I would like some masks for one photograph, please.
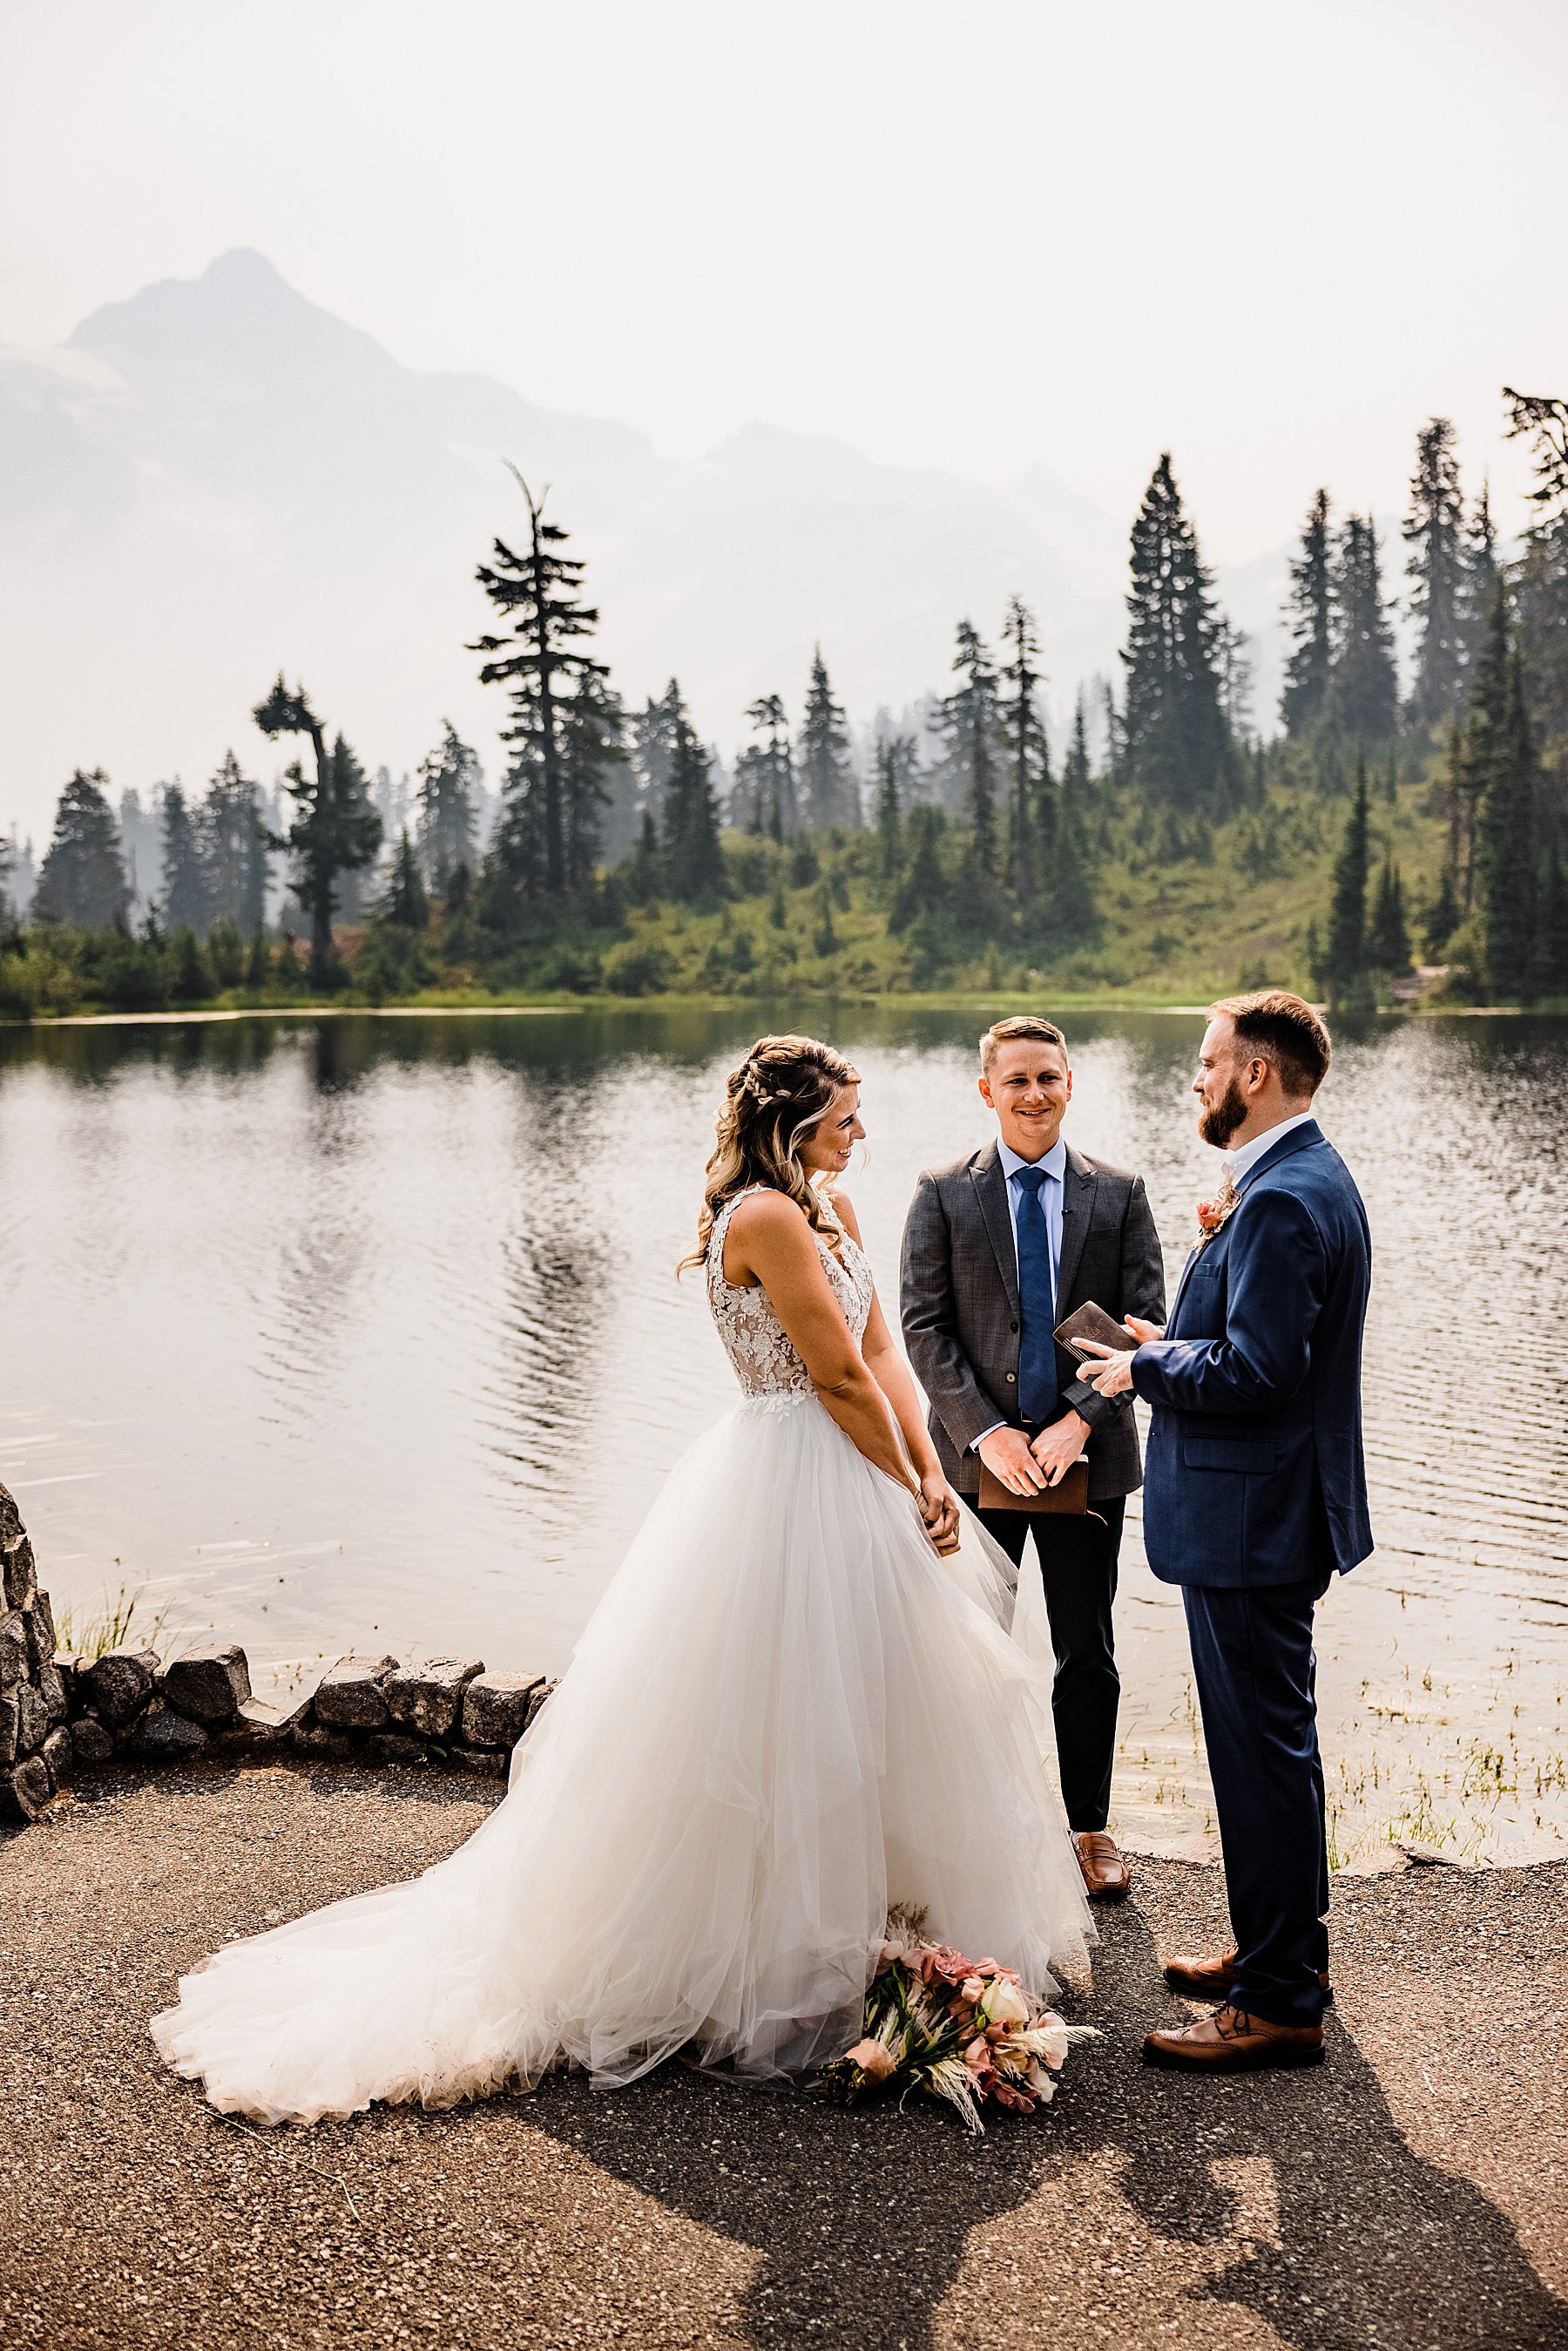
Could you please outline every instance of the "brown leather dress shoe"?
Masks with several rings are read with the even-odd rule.
[[[1221,2001],[1227,1997],[1239,1953],[1233,1945],[1221,1953],[1209,1958],[1177,1954],[1163,1965],[1165,1983],[1172,1990],[1184,1996]],[[1334,1993],[1328,1971],[1322,1971],[1318,1979],[1327,2004],[1333,2004]]]
[[[1130,1869],[1107,1832],[1078,1832],[1075,1841],[1088,1896],[1091,1901],[1116,1901],[1125,1898],[1130,1887]]]
[[[1269,2068],[1293,2068],[1323,2064],[1325,2055],[1322,2026],[1294,2027],[1275,2025],[1226,2002],[1212,2015],[1179,2031],[1151,2032],[1143,2041],[1145,2061],[1164,2068],[1209,2073],[1226,2073]]]

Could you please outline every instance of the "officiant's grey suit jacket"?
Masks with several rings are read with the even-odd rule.
[[[907,1219],[901,1263],[901,1321],[910,1360],[930,1402],[930,1429],[945,1474],[959,1492],[973,1497],[980,1484],[974,1441],[1000,1421],[1017,1426],[1020,1317],[1016,1252],[1004,1171],[995,1141],[971,1156],[921,1174]],[[1090,1300],[1119,1320],[1128,1312],[1161,1325],[1166,1318],[1163,1257],[1141,1177],[1067,1147],[1056,1304],[1058,1322]],[[1076,1358],[1057,1348],[1060,1407],[1076,1409],[1092,1426],[1087,1448],[1092,1498],[1123,1496],[1141,1484],[1140,1451],[1129,1398],[1103,1399],[1079,1377]]]

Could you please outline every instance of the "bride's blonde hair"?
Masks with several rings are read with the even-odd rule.
[[[716,1146],[707,1164],[696,1249],[680,1262],[679,1272],[702,1264],[716,1217],[726,1201],[750,1187],[763,1185],[796,1201],[813,1229],[836,1248],[837,1225],[823,1212],[822,1195],[800,1160],[799,1150],[843,1089],[860,1083],[859,1072],[829,1045],[809,1037],[789,1034],[761,1037],[728,1078],[725,1099],[716,1117]]]

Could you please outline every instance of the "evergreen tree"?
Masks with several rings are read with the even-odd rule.
[[[383,899],[378,911],[384,923],[411,932],[424,929],[430,921],[430,905],[419,858],[406,826],[400,832]]]
[[[91,929],[123,925],[128,917],[130,897],[117,823],[106,796],[108,778],[101,769],[86,772],[77,769],[62,791],[57,809],[53,838],[44,859],[32,908],[35,922]]]
[[[1538,993],[1553,997],[1568,997],[1568,866],[1556,841],[1552,842],[1542,878],[1539,935]]]
[[[1477,904],[1483,807],[1493,782],[1508,762],[1511,645],[1506,590],[1499,587],[1475,664],[1469,713],[1450,758],[1450,855],[1456,865],[1465,914],[1469,915]]]
[[[1496,528],[1490,509],[1490,485],[1485,479],[1472,506],[1464,534],[1459,623],[1462,674],[1467,687],[1474,669],[1501,577],[1496,549]]]
[[[815,832],[859,824],[858,797],[849,757],[849,741],[843,707],[835,700],[819,645],[815,651],[800,737],[797,773],[806,827]]]
[[[934,726],[943,747],[941,773],[949,801],[971,827],[971,855],[976,871],[984,877],[992,874],[997,863],[999,787],[1002,779],[1002,735],[996,673],[992,658],[973,624],[966,620],[959,623],[953,667],[961,683],[939,702]]]
[[[185,924],[173,932],[169,942],[169,992],[178,1003],[196,1003],[208,1000],[216,992],[213,969],[192,926]]]
[[[1286,663],[1280,714],[1288,736],[1293,739],[1311,735],[1324,720],[1334,647],[1334,593],[1331,509],[1327,489],[1321,488],[1314,494],[1303,527],[1299,549],[1290,567],[1292,586],[1285,616],[1293,645]]]
[[[718,804],[711,782],[709,759],[682,707],[676,720],[671,763],[664,797],[663,872],[671,896],[691,903],[722,893],[723,874]]]
[[[890,933],[905,932],[919,919],[936,915],[947,906],[950,893],[940,849],[946,831],[945,812],[939,807],[921,804],[910,810],[907,824],[907,856],[903,878],[888,919]]]
[[[1397,867],[1390,853],[1386,854],[1367,929],[1366,956],[1371,968],[1392,977],[1402,977],[1411,969],[1410,942],[1403,886]]]
[[[121,792],[118,807],[121,851],[130,887],[131,913],[151,906],[161,887],[161,787],[153,787],[151,808],[143,809],[140,793],[132,787]]]
[[[748,706],[746,715],[761,739],[742,754],[755,802],[747,819],[750,829],[780,843],[794,838],[799,828],[794,756],[786,711],[782,697],[773,695],[761,697]]]
[[[611,803],[611,778],[628,763],[624,743],[625,714],[618,695],[609,684],[607,672],[591,672],[580,676],[576,693],[564,707],[562,742],[566,829],[565,849],[566,877],[568,887],[582,888],[592,880],[600,858],[605,814]]]
[[[1527,711],[1522,664],[1516,649],[1507,664],[1506,688],[1495,763],[1489,776],[1479,812],[1478,883],[1486,938],[1487,976],[1492,991],[1506,1002],[1531,995],[1535,977],[1537,870],[1538,864],[1537,814],[1539,782],[1534,732]]]
[[[449,720],[442,719],[442,740],[420,762],[417,793],[419,846],[426,878],[440,895],[445,896],[452,875],[460,866],[472,872],[476,857],[476,800],[483,780],[475,749],[464,743]]]
[[[1010,655],[1001,672],[1007,689],[1002,728],[1012,768],[1008,840],[1008,877],[1020,904],[1027,905],[1036,894],[1042,868],[1047,871],[1054,850],[1055,810],[1046,734],[1036,699],[1042,681],[1033,617],[1016,594],[1009,600],[1002,635]]]
[[[1177,807],[1214,806],[1231,799],[1235,782],[1234,749],[1222,708],[1218,655],[1222,625],[1192,525],[1185,515],[1168,452],[1159,460],[1132,531],[1127,643],[1122,655],[1127,673],[1126,700],[1120,724],[1126,772],[1153,798]]]
[[[1428,911],[1423,927],[1424,945],[1428,957],[1434,962],[1439,959],[1463,918],[1453,865],[1445,863],[1440,875],[1438,893]]]
[[[270,739],[285,734],[306,734],[312,745],[314,773],[307,777],[299,761],[286,770],[285,786],[296,808],[287,833],[275,845],[293,852],[293,894],[313,921],[309,977],[314,985],[328,986],[336,977],[333,946],[333,923],[340,878],[371,865],[381,842],[381,820],[369,801],[367,775],[340,732],[329,752],[323,727],[301,686],[290,691],[280,674],[267,698],[253,712],[256,725]]]
[[[643,709],[633,716],[630,725],[630,763],[638,791],[639,832],[644,817],[651,817],[656,828],[662,820],[665,791],[672,760],[677,727],[683,710],[678,682],[671,678],[662,696],[649,699]]]
[[[1388,611],[1382,591],[1376,530],[1372,518],[1352,515],[1340,536],[1334,569],[1334,645],[1329,693],[1329,720],[1338,733],[1363,746],[1381,745],[1397,734],[1398,720],[1398,692]]]
[[[1332,997],[1337,1001],[1355,995],[1368,968],[1367,933],[1367,889],[1369,861],[1368,785],[1364,758],[1357,763],[1355,794],[1344,841],[1334,871],[1328,934],[1324,953],[1324,968]]]
[[[269,865],[269,831],[262,817],[260,787],[244,775],[233,750],[229,750],[212,779],[201,814],[201,836],[209,919],[228,918],[245,937],[254,935],[264,924]]]
[[[498,537],[492,564],[478,567],[477,577],[492,602],[509,622],[511,638],[485,634],[471,648],[493,656],[481,666],[481,681],[508,684],[514,718],[501,738],[514,747],[504,786],[505,808],[498,846],[504,876],[515,893],[560,895],[572,880],[573,841],[597,836],[594,809],[571,807],[573,794],[602,792],[602,775],[579,766],[569,774],[566,735],[571,705],[587,679],[605,680],[608,671],[583,648],[598,625],[598,612],[580,601],[584,561],[562,554],[569,534],[546,520],[520,473],[511,467],[527,506],[530,541],[520,555]]]
[[[1056,807],[1050,896],[1053,928],[1060,936],[1079,938],[1093,931],[1096,922],[1090,832],[1092,775],[1087,744],[1084,697],[1081,691],[1075,703],[1074,726],[1064,764]]]
[[[1511,588],[1534,715],[1545,736],[1558,740],[1568,736],[1568,400],[1522,395],[1504,386],[1504,397],[1510,406],[1509,438],[1527,438],[1532,444],[1535,486],[1528,495],[1538,517],[1526,534],[1522,555],[1512,569]]]
[[[1216,661],[1221,712],[1233,743],[1242,746],[1251,732],[1254,676],[1251,636],[1220,615],[1216,642]]]
[[[898,745],[910,739],[886,737],[877,746],[875,819],[878,843],[878,865],[883,881],[889,882],[897,875],[901,860],[902,797],[900,789]]]
[[[161,811],[162,923],[170,935],[187,929],[199,938],[205,932],[208,915],[206,876],[198,830],[178,779],[166,787]]]
[[[1415,673],[1409,706],[1412,723],[1426,729],[1449,722],[1459,702],[1463,659],[1463,611],[1465,560],[1460,489],[1453,425],[1449,419],[1435,416],[1418,432],[1416,471],[1410,484],[1410,505],[1402,530],[1407,547],[1407,571],[1411,586],[1408,608],[1417,628]]]

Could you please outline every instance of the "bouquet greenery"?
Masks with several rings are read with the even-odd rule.
[[[917,2090],[951,2104],[971,2133],[982,2133],[981,2109],[988,2104],[1028,2115],[1053,2099],[1058,2072],[1073,2042],[1096,2037],[1093,2027],[1071,2026],[1023,1991],[1017,1973],[989,1958],[975,1959],[924,1938],[925,1912],[900,1907],[892,1912],[865,2003],[862,2040],[821,2070],[817,2085],[824,2096],[846,2105],[878,2091],[903,2099]]]

